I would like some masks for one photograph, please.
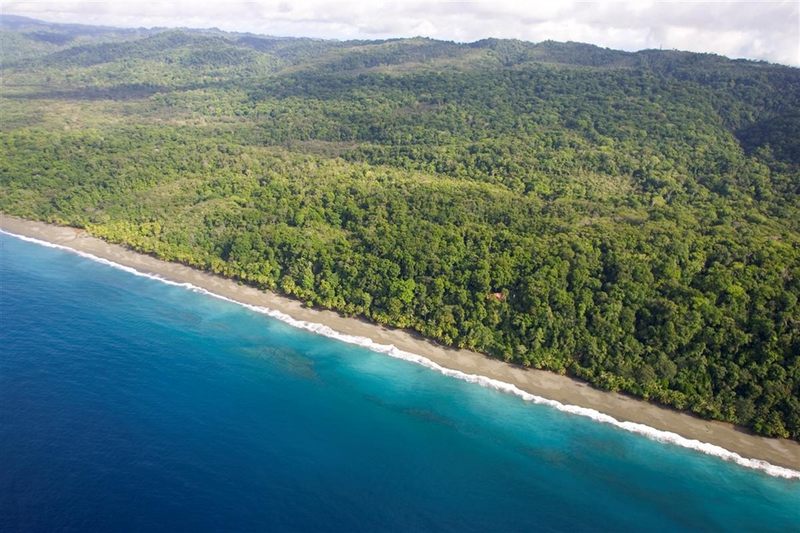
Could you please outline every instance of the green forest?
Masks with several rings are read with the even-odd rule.
[[[576,43],[493,40],[457,43],[420,38],[373,41],[334,41],[272,37],[207,30],[135,30],[51,24],[8,15],[0,17],[0,211],[22,217],[81,227],[103,239],[300,299],[306,304],[421,333],[444,344],[472,349],[510,362],[578,377],[594,385],[749,428],[757,434],[800,439],[800,68],[677,51],[622,52]]]

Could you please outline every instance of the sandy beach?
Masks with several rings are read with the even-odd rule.
[[[595,389],[583,382],[549,372],[521,368],[469,351],[446,348],[406,331],[387,328],[358,319],[342,317],[334,312],[306,308],[299,301],[241,285],[236,282],[180,265],[162,261],[92,237],[83,230],[40,223],[0,214],[0,229],[15,234],[38,239],[86,253],[172,281],[192,284],[214,293],[243,303],[277,310],[299,320],[323,324],[341,333],[368,338],[380,344],[393,345],[401,350],[422,356],[446,368],[486,377],[514,385],[523,391],[565,404],[599,411],[620,421],[646,425],[658,430],[673,432],[683,437],[719,446],[747,458],[765,461],[773,465],[800,471],[800,443],[790,440],[759,437],[727,423],[703,420],[690,415],[618,394]]]

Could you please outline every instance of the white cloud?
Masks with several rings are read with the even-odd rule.
[[[305,36],[342,39],[402,37],[419,35],[448,40],[471,41],[487,37],[515,38],[534,41],[549,39],[578,41],[627,50],[662,47],[766,60],[800,66],[800,4],[795,1],[773,2],[536,2],[520,0],[484,0],[467,2],[335,0],[227,1],[180,0],[174,1],[111,0],[104,2],[59,1],[53,0],[25,1],[6,0],[1,4],[3,12],[42,18],[49,21],[128,26],[216,27],[227,30],[290,36]]]

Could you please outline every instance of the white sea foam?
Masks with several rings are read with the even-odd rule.
[[[643,424],[619,420],[597,410],[563,403],[526,392],[512,384],[481,375],[471,374],[444,367],[426,357],[401,350],[393,345],[380,344],[367,337],[351,335],[338,332],[323,324],[298,320],[283,312],[265,307],[249,304],[232,299],[187,282],[176,282],[157,275],[148,273],[69,247],[13,233],[0,229],[0,233],[44,246],[68,251],[83,257],[137,276],[149,278],[167,284],[183,288],[242,306],[252,311],[266,315],[295,327],[347,343],[361,346],[370,350],[417,364],[447,376],[513,395],[526,401],[551,407],[563,412],[586,417],[598,422],[611,425],[662,443],[667,443],[690,449],[735,463],[741,466],[762,471],[769,475],[789,479],[800,479],[800,471],[774,465],[766,461],[744,457],[739,454],[716,445],[684,437],[676,433],[657,429]]]

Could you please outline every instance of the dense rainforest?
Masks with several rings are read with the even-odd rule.
[[[486,40],[463,44],[419,38],[378,41],[337,41],[269,37],[208,30],[124,29],[52,24],[8,15],[0,17],[0,211],[24,217],[83,227],[92,234],[168,260],[181,262],[301,299],[308,304],[419,332],[444,344],[474,349],[514,363],[577,376],[592,384],[747,427],[762,435],[800,438],[800,70],[786,66],[674,51],[622,52],[575,43]]]

